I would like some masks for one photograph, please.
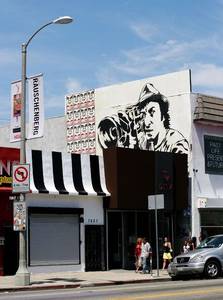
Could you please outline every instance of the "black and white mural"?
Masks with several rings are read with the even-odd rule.
[[[146,83],[142,88],[137,101],[134,104],[126,106],[123,110],[118,110],[116,114],[109,115],[100,120],[97,130],[98,141],[101,148],[107,148],[117,146],[117,147],[136,148],[146,150],[150,150],[166,152],[181,153],[188,153],[189,145],[188,140],[180,130],[171,127],[171,120],[175,116],[170,114],[168,98],[163,95],[152,83]]]
[[[171,73],[159,76],[103,87],[76,94],[67,95],[65,104],[66,110],[67,140],[67,151],[73,153],[86,153],[102,155],[102,150],[111,147],[121,147],[177,153],[184,153],[188,154],[191,137],[191,111],[190,93],[191,89],[190,82],[190,70],[185,70],[179,72]]]

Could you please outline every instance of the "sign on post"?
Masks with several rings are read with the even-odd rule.
[[[25,231],[26,229],[26,206],[25,202],[19,201],[14,201],[14,210],[13,227],[14,231]]]
[[[152,195],[148,196],[148,209],[151,210],[160,209],[164,209],[164,194],[159,194],[155,195]]]
[[[30,190],[30,165],[28,164],[21,164],[17,165],[14,165],[13,168],[13,175],[12,192],[15,193],[28,193]]]
[[[158,223],[158,219],[157,210],[160,209],[164,209],[164,194],[156,194],[154,195],[149,195],[148,198],[148,209],[151,210],[155,210],[155,229],[156,235],[156,257],[157,273],[157,277],[159,277],[159,242]]]

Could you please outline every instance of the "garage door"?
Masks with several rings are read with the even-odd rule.
[[[29,252],[29,262],[30,266],[55,265],[80,264],[80,248],[79,225],[79,216],[74,214],[42,214],[32,213],[30,217]]]

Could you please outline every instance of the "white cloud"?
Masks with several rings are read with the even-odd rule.
[[[204,78],[205,71],[213,72],[213,78],[209,80],[209,84],[219,84],[223,81],[219,77],[223,78],[220,68],[217,69],[209,66],[208,68],[203,65],[203,61],[209,61],[219,55],[223,50],[223,44],[216,35],[206,39],[184,41],[180,41],[172,39],[169,39],[164,42],[137,48],[128,50],[122,50],[120,58],[109,62],[104,68],[97,71],[97,76],[99,83],[103,83],[103,85],[111,84],[131,78],[142,78],[146,76],[152,76],[171,72],[187,68],[198,69],[200,76],[196,75],[195,80],[198,81],[198,78]],[[218,72],[217,80],[214,75]]]
[[[98,82],[100,87],[105,86],[111,85],[117,83],[121,81],[120,78],[121,77],[120,74],[117,74],[117,70],[114,69],[114,65],[113,67],[111,62],[111,65],[107,65],[107,67],[106,68],[102,68],[97,71],[96,76]]]
[[[145,41],[150,41],[152,36],[156,35],[158,32],[158,28],[153,25],[146,22],[140,22],[138,23],[134,23],[130,25],[130,29],[140,38]]]
[[[46,97],[45,98],[44,105],[46,110],[52,110],[50,111],[56,110],[60,110],[60,109],[64,110],[65,96],[66,95],[59,94],[53,95],[53,94]]]
[[[145,47],[122,52],[122,61],[118,61],[110,63],[109,68],[114,73],[116,70],[116,73],[119,72],[129,75],[142,77],[152,73],[159,70],[162,72],[163,69],[169,67],[174,64],[182,65],[185,58],[191,55],[189,49],[193,52],[193,46],[189,43],[180,43],[176,41],[171,40],[163,44],[159,44],[153,47],[149,46]],[[194,45],[194,49],[198,47]]]
[[[0,65],[4,65],[14,63],[18,64],[16,63],[20,62],[20,58],[19,57],[18,52],[14,51],[12,51],[9,49],[0,49]]]
[[[45,97],[45,105],[44,103],[47,118],[48,117],[52,117],[65,114],[64,113],[65,101],[65,95],[68,94],[81,92],[87,90],[84,86],[82,86],[80,82],[77,80],[73,78],[68,78],[65,84],[65,86],[64,90],[67,90],[63,93],[59,94],[51,94]]]
[[[68,78],[66,84],[66,89],[68,94],[73,93],[77,93],[87,90],[87,88],[82,85],[81,82],[74,78]]]
[[[131,50],[127,51],[122,51],[125,58],[125,62],[114,65],[117,69],[122,70],[125,72],[133,72],[134,68],[136,73],[138,73],[140,69],[143,74],[145,67],[150,69],[155,67],[162,66],[163,64],[167,65],[172,62],[176,63],[179,62],[183,63],[198,53],[209,47],[210,45],[208,41],[200,40],[184,42],[180,42],[175,40],[168,40],[164,43],[145,47]]]
[[[222,90],[214,89],[203,89],[202,92],[199,88],[196,92],[196,89],[194,92],[200,93],[205,95],[221,98],[223,98],[223,88]]]
[[[9,122],[10,118],[10,102],[9,100],[6,104],[4,101],[1,101],[0,119],[0,125],[5,124],[7,124]],[[5,97],[0,97],[0,99],[5,99]]]
[[[193,70],[192,76],[192,80],[195,85],[210,87],[223,87],[223,67],[219,67],[213,64],[196,64],[198,65],[194,65]]]

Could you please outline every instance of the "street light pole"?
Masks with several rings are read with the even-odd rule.
[[[155,223],[156,239],[156,263],[157,273],[157,277],[159,277],[159,241],[158,226],[158,222],[157,205],[157,195],[155,190],[154,201],[155,199]],[[156,172],[155,175],[156,177]]]
[[[29,44],[35,35],[44,28],[52,24],[67,24],[73,21],[72,17],[67,16],[63,16],[56,19],[52,21],[47,23],[34,32],[34,34],[29,38],[27,42],[22,44],[22,65],[21,88],[21,97],[22,95],[21,104],[21,132],[20,155],[20,164],[26,164],[26,78],[27,80],[26,72],[26,68],[27,48]],[[25,286],[30,284],[30,274],[27,268],[27,263],[26,230],[22,231],[19,231],[19,267],[16,274],[15,281],[16,285]],[[20,193],[20,201],[25,202],[26,200],[25,193]],[[26,213],[26,220],[27,218],[27,211]]]

